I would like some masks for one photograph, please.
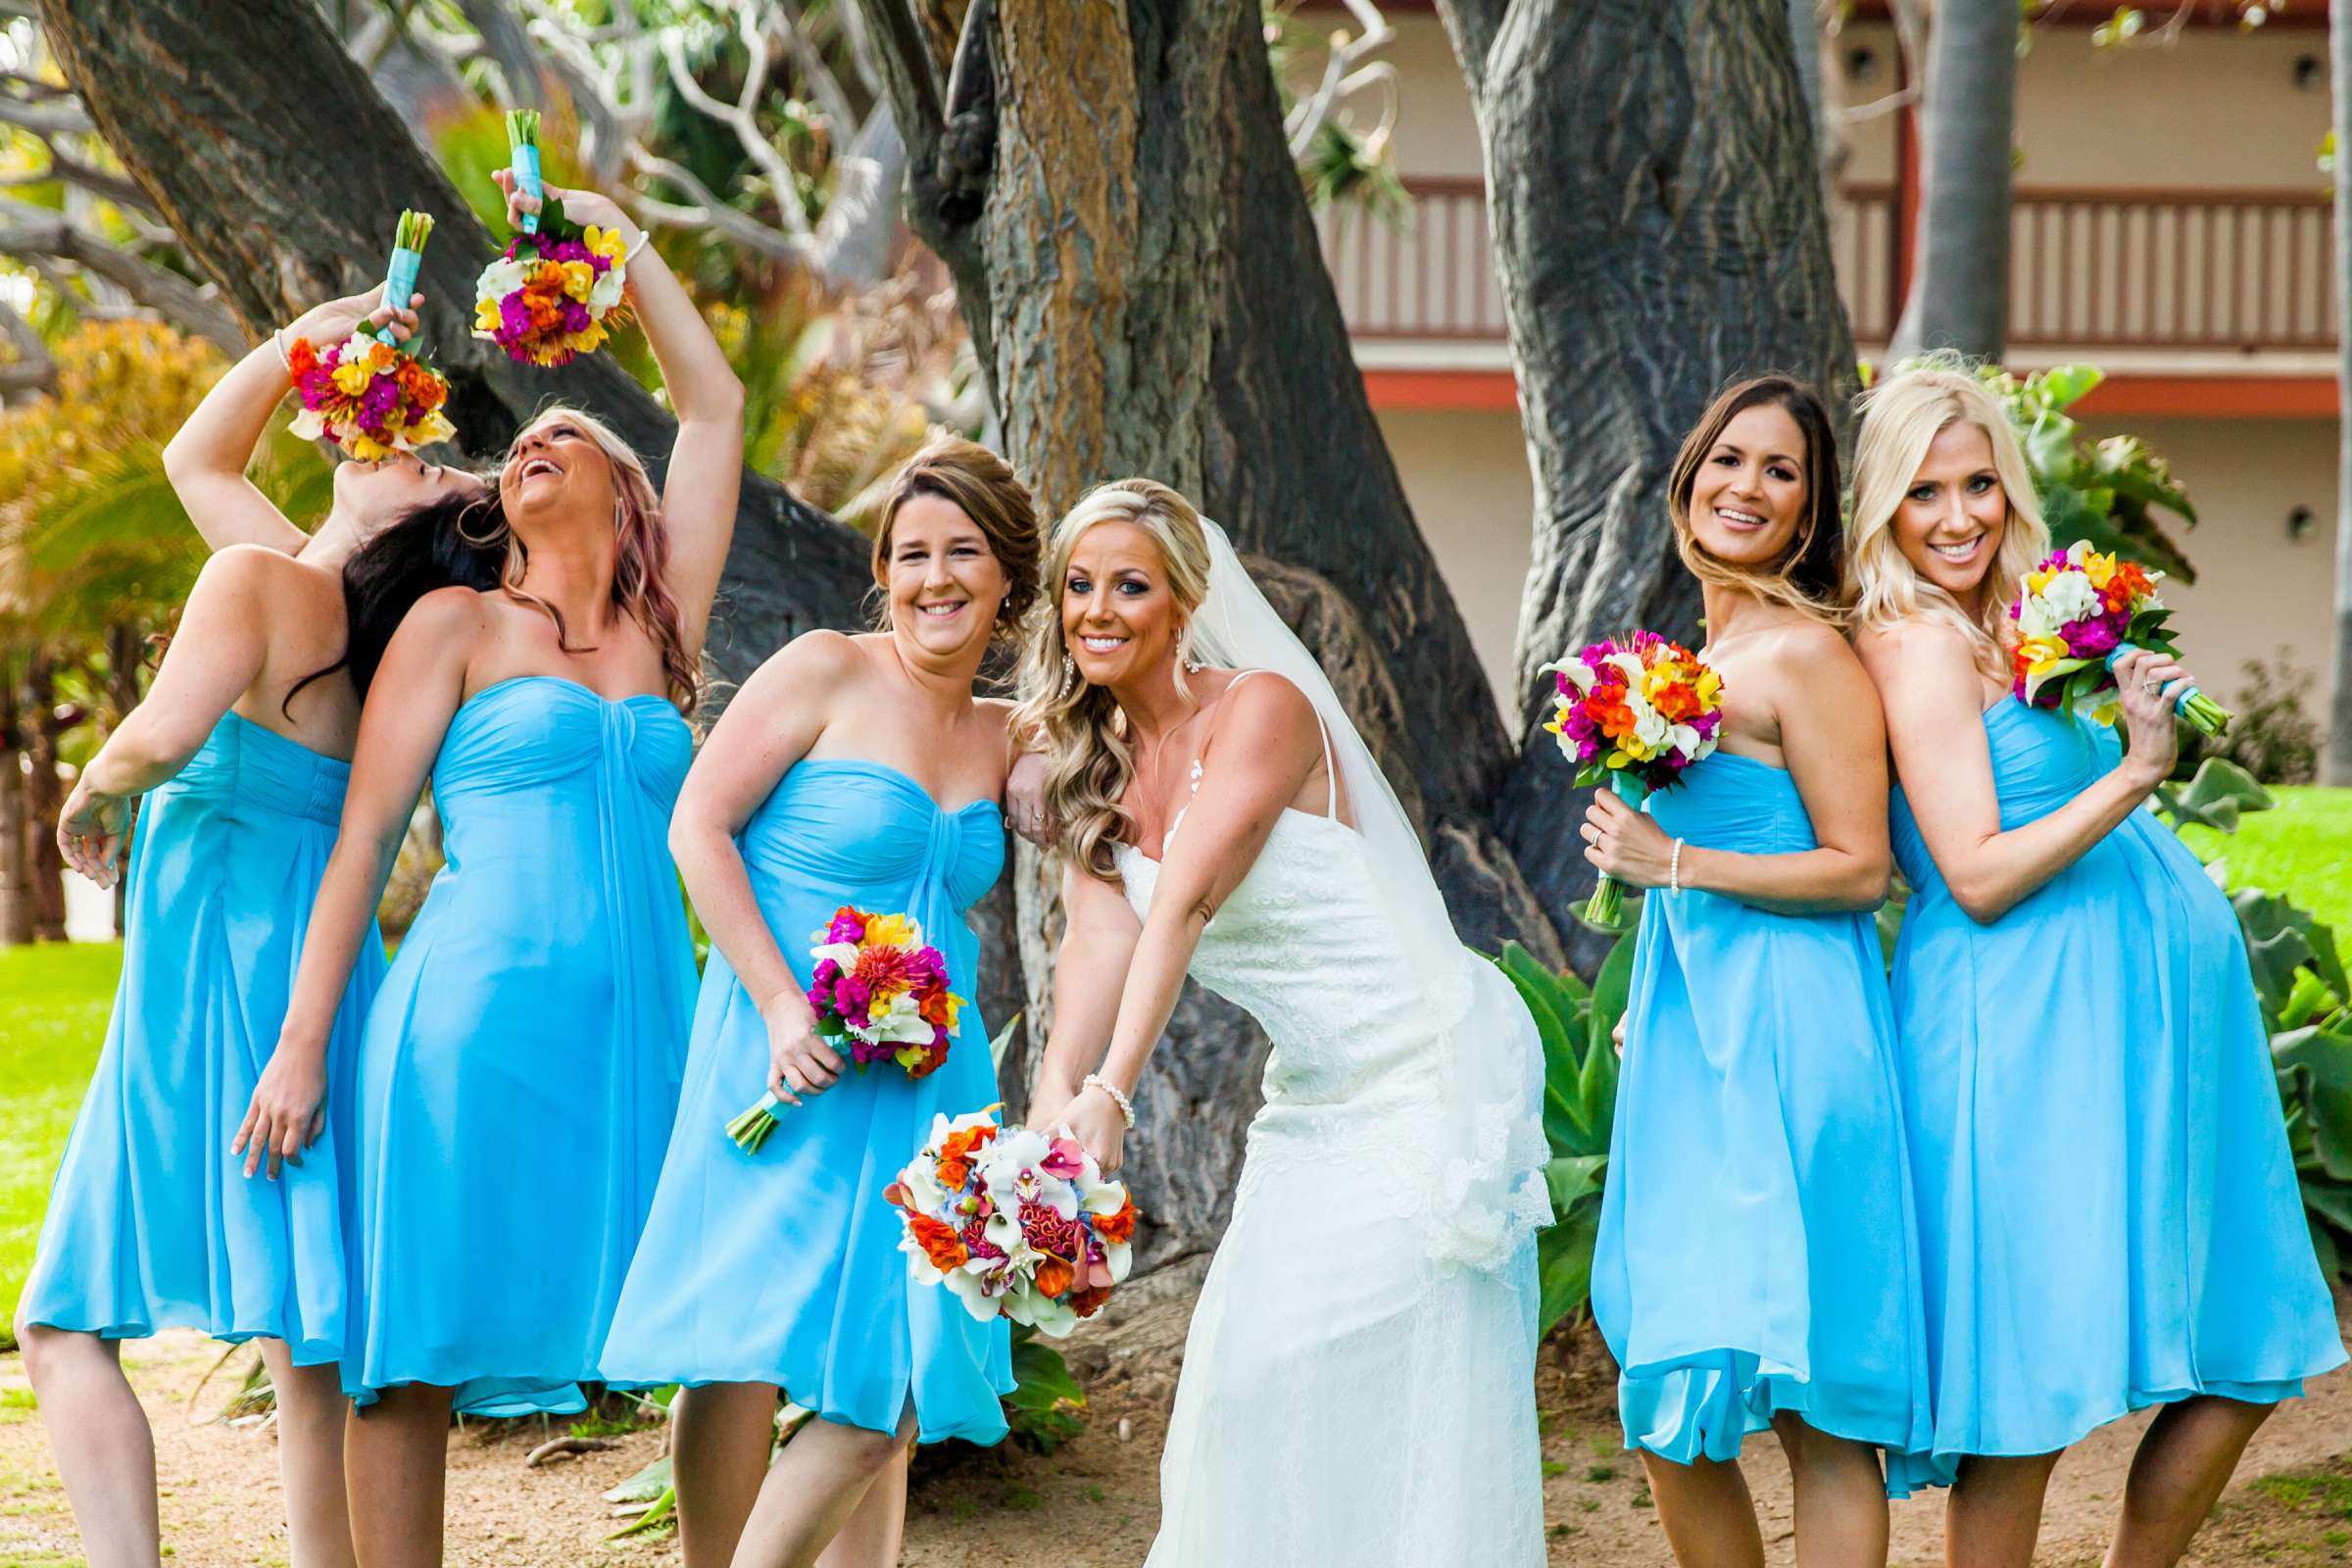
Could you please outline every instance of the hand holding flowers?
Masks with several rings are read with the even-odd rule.
[[[2120,704],[2108,694],[2119,690],[2120,662],[2136,651],[2147,650],[2176,662],[2179,650],[2166,624],[2171,612],[2159,598],[2156,585],[2164,575],[2077,542],[2028,572],[2008,612],[2020,635],[2012,654],[2014,694],[2029,705],[2072,712],[2088,701],[2094,720],[2112,725]],[[2219,735],[2231,715],[2188,682],[2180,687],[2175,700],[2180,718],[2209,737]],[[2150,675],[2161,686],[2175,678]]]
[[[447,379],[398,343],[402,333],[391,324],[395,312],[372,328],[363,325],[347,338],[322,345],[301,336],[285,347],[288,369],[304,409],[290,426],[299,439],[326,439],[361,461],[375,461],[454,437],[455,429],[443,412],[450,390]],[[413,299],[416,262],[433,226],[428,214],[402,213],[386,287],[393,297]]]
[[[945,1286],[982,1322],[1001,1315],[1059,1338],[1097,1311],[1129,1270],[1138,1211],[1123,1185],[1106,1179],[1098,1163],[1072,1136],[1036,1129],[1005,1130],[985,1110],[955,1118],[936,1115],[931,1136],[884,1196],[901,1210],[911,1276],[918,1282]]]
[[[1722,694],[1720,677],[1688,650],[1652,633],[1637,630],[1624,639],[1593,643],[1570,658],[1542,667],[1556,678],[1555,717],[1544,727],[1554,735],[1564,756],[1577,765],[1576,782],[1583,786],[1608,785],[1621,802],[1638,806],[1650,791],[1677,783],[1683,770],[1715,751],[1721,720]],[[1604,873],[1583,914],[1591,924],[1613,929],[1622,919],[1621,885]]]
[[[385,284],[380,283],[363,293],[322,302],[292,320],[285,329],[289,337],[318,343],[341,341],[364,329],[377,336],[388,330],[397,344],[404,344],[416,335],[420,325],[417,310],[425,297],[419,292],[412,292],[405,307],[396,308],[385,301]]]
[[[496,175],[516,232],[502,254],[486,267],[477,281],[474,337],[496,342],[514,363],[556,368],[602,346],[625,316],[626,259],[639,234],[614,202],[597,192],[545,187],[544,194],[518,186],[513,169]]]
[[[804,995],[789,990],[772,999],[761,1010],[770,1045],[769,1095],[780,1102],[799,1105],[799,1095],[816,1095],[835,1084],[845,1064],[839,1055],[821,1043],[817,1021]]]
[[[1672,858],[1672,841],[1653,819],[1631,805],[1613,791],[1596,791],[1580,833],[1588,846],[1584,857],[1607,877],[1619,885],[1644,889],[1668,884]]]
[[[2168,656],[2143,649],[2133,649],[2114,660],[2114,672],[2118,685],[2118,699],[2129,743],[2125,765],[2135,771],[2146,788],[2152,789],[2170,775],[2178,759],[2179,741],[2177,715],[2181,695],[2194,689],[2186,670]]]

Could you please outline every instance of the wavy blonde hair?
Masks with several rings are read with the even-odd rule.
[[[1996,682],[2008,680],[2008,608],[2025,576],[2051,548],[2029,466],[2005,412],[1966,360],[1940,354],[1888,378],[1859,400],[1863,418],[1853,466],[1854,492],[1848,538],[1846,596],[1849,623],[1857,630],[1887,628],[1914,618],[1948,627],[1968,639],[1978,667]],[[1984,579],[1980,609],[1973,617],[1955,598],[1920,576],[1894,538],[1894,518],[1932,444],[1942,430],[1963,420],[1984,430],[2008,506],[2001,538]]]
[[[605,455],[612,466],[615,496],[613,523],[617,543],[611,601],[654,640],[663,665],[666,695],[682,713],[692,713],[700,699],[702,679],[698,661],[688,653],[682,616],[666,583],[668,540],[658,494],[639,457],[612,428],[580,409],[560,405],[545,410],[516,433],[515,442],[547,424],[565,421],[579,428]],[[576,653],[558,609],[522,588],[527,565],[527,549],[499,509],[492,509],[496,527],[480,537],[460,527],[461,538],[478,547],[506,550],[499,583],[506,596],[543,611],[554,621],[562,650]]]
[[[1180,492],[1154,481],[1135,477],[1093,488],[1054,527],[1047,545],[1044,600],[1023,642],[1014,731],[1043,749],[1048,768],[1043,792],[1049,816],[1060,823],[1060,851],[1101,880],[1115,879],[1114,846],[1132,835],[1136,820],[1120,802],[1135,772],[1124,714],[1107,688],[1089,684],[1077,671],[1065,638],[1060,608],[1071,557],[1085,533],[1105,520],[1128,522],[1146,531],[1158,546],[1172,594],[1185,620],[1177,641],[1175,680],[1179,692],[1189,697],[1184,674],[1193,647],[1190,617],[1206,596],[1211,553],[1199,514]]]

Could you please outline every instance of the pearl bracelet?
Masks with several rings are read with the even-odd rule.
[[[290,378],[293,373],[289,354],[282,340],[282,328],[272,330],[271,341],[283,368]]]
[[[639,236],[625,249],[622,261],[624,267],[629,263],[634,261],[637,256],[651,240],[651,229],[641,229]]]
[[[1097,1074],[1089,1074],[1082,1080],[1081,1090],[1092,1089],[1099,1090],[1111,1100],[1121,1115],[1125,1129],[1132,1130],[1135,1125],[1135,1114],[1129,1097],[1107,1080]]]
[[[1680,858],[1686,841],[1678,837],[1673,843],[1670,858],[1669,892],[1680,893],[1679,869]]]

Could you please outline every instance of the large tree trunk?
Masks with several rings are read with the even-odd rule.
[[[1257,7],[1250,1],[1089,0],[958,9],[918,0],[865,0],[909,153],[909,222],[950,263],[1013,460],[1051,516],[1098,480],[1144,473],[1181,488],[1229,528],[1242,548],[1302,569],[1281,600],[1353,699],[1379,710],[1363,724],[1419,811],[1465,939],[1489,944],[1512,934],[1556,954],[1549,925],[1482,814],[1511,750],[1459,616],[1412,519],[1369,408],[1282,129]],[[1157,1262],[1205,1249],[1222,1227],[1265,1046],[1237,1009],[1189,992],[1142,1085],[1133,1173],[1155,1227],[1144,1256]],[[1025,850],[1016,870],[1030,1030],[1004,1072],[1016,1082],[1032,1064],[1049,1023],[1044,982],[1059,919],[1048,871]]]
[[[22,946],[32,942],[35,922],[26,850],[24,758],[18,742],[19,708],[14,650],[0,650],[0,947]]]
[[[1925,136],[1917,268],[1890,351],[1894,358],[1942,348],[1997,363],[2004,353],[2009,282],[2016,57],[2020,13],[2014,0],[1937,0],[1930,28],[1919,120]]]
[[[37,649],[28,660],[23,693],[17,706],[18,730],[13,749],[23,760],[22,822],[23,862],[32,940],[63,941],[66,935],[64,860],[55,836],[66,793],[59,775],[59,743],[64,726],[59,722],[56,686],[58,663],[52,652]]]
[[[674,420],[608,356],[585,359],[558,373],[511,365],[494,345],[470,337],[472,280],[492,247],[489,235],[343,48],[311,0],[41,0],[40,17],[57,59],[102,133],[255,338],[317,301],[378,281],[398,213],[406,206],[433,212],[437,232],[424,257],[422,339],[453,384],[451,413],[470,453],[495,453],[524,418],[560,397],[606,418],[662,475],[674,436]],[[713,619],[709,658],[722,679],[738,680],[791,634],[815,626],[851,626],[867,581],[862,541],[772,481],[747,473],[733,549]]]
[[[2340,330],[2338,360],[2338,508],[2336,517],[2335,614],[2331,674],[2330,721],[2323,764],[2323,782],[2337,786],[2352,785],[2352,330]],[[2329,24],[2333,107],[2334,164],[2335,285],[2339,322],[2352,323],[2352,6],[2338,4],[2331,9]]]
[[[1534,550],[1517,645],[1522,751],[1495,810],[1503,839],[1556,919],[1592,885],[1575,829],[1585,802],[1541,725],[1547,707],[1538,665],[1597,637],[1635,626],[1694,638],[1697,587],[1676,559],[1663,495],[1673,453],[1713,394],[1731,378],[1777,368],[1810,378],[1840,406],[1854,376],[1851,342],[1836,290],[1810,120],[1799,83],[1786,0],[1643,0],[1599,6],[1557,0],[1441,0],[1441,10],[1469,83],[1485,151],[1495,249],[1535,482]]]

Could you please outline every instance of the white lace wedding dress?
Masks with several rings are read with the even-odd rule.
[[[1436,1004],[1422,978],[1446,966],[1405,941],[1377,893],[1359,834],[1337,817],[1286,809],[1248,874],[1204,929],[1189,973],[1250,1011],[1273,1040],[1262,1109],[1251,1123],[1230,1226],[1211,1264],[1193,1319],[1162,1462],[1162,1520],[1148,1568],[1533,1568],[1545,1560],[1533,1375],[1538,1293],[1530,1224],[1542,1222],[1541,1187],[1524,1198],[1496,1256],[1475,1264],[1433,1257],[1434,1216],[1463,1156],[1444,1108]],[[1141,917],[1151,902],[1158,862],[1123,845],[1117,858],[1128,901]],[[1480,997],[1468,1016],[1534,1031],[1516,995]],[[1474,986],[1511,987],[1484,962],[1467,965]],[[1494,1048],[1532,1053],[1529,1041],[1496,1039]]]

